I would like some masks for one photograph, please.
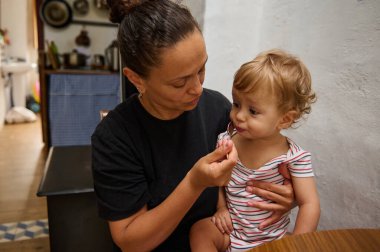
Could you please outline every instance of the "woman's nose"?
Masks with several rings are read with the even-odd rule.
[[[202,93],[203,89],[202,82],[198,76],[198,74],[195,78],[194,76],[193,84],[189,91],[189,93],[197,95],[200,95]]]

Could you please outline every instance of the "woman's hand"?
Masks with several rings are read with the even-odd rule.
[[[233,227],[230,215],[227,207],[225,206],[219,208],[218,209],[214,215],[211,219],[212,223],[213,222],[222,234],[226,233],[229,234],[233,231]]]
[[[295,204],[295,199],[294,194],[293,187],[290,180],[285,179],[284,184],[280,185],[267,182],[259,181],[254,181],[254,180],[247,182],[246,191],[267,199],[273,201],[272,203],[261,202],[253,201],[249,201],[247,205],[254,207],[264,210],[273,211],[273,214],[259,225],[259,229],[263,229],[279,220],[284,214],[290,211]],[[281,168],[280,166],[281,174],[286,178],[290,178],[288,171],[284,163]]]
[[[203,188],[215,186],[222,186],[227,185],[230,179],[233,167],[234,167],[237,161],[237,152],[235,146],[231,140],[223,140],[215,150],[202,158],[197,162],[189,172],[190,180],[193,185],[199,188]]]

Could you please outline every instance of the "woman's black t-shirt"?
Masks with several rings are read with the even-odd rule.
[[[99,216],[107,220],[118,220],[129,217],[146,205],[151,209],[160,204],[176,187],[198,160],[215,149],[218,134],[225,131],[229,120],[230,102],[222,95],[215,91],[205,89],[196,108],[183,114],[172,120],[160,120],[147,113],[140,103],[136,95],[132,96],[118,106],[105,117],[97,127],[92,137],[92,165],[94,181],[94,186],[98,201]],[[214,187],[205,190],[185,216],[173,233],[155,251],[190,251],[188,236],[191,226],[198,220],[212,215],[216,209],[218,190]]]

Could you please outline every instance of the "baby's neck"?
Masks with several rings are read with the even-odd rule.
[[[253,169],[257,169],[264,165],[272,159],[287,153],[289,146],[286,137],[280,134],[273,137],[265,139],[250,139],[236,138],[234,142],[238,151],[239,158],[243,165],[249,168]]]
[[[284,143],[287,143],[286,137],[284,136],[280,133],[279,133],[270,137],[257,139],[249,139],[241,137],[239,138],[239,142],[240,142],[246,146],[244,147],[258,149],[264,148],[267,149],[276,148],[276,146],[280,145],[284,146]]]

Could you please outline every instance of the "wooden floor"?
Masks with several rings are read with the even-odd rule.
[[[45,161],[47,157],[47,150],[44,146],[42,140],[41,123],[39,117],[37,122],[20,124],[6,125],[0,130],[0,224],[4,223],[43,219],[47,219],[47,210],[46,199],[43,197],[37,197],[36,193],[43,173]],[[49,251],[49,245],[48,238],[40,238],[20,241],[0,243],[0,251],[15,252],[30,252],[37,251],[42,252]]]

